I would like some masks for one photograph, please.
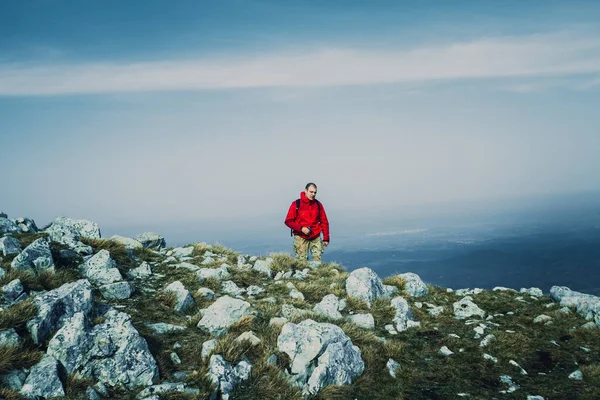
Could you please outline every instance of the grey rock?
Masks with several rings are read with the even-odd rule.
[[[594,321],[599,328],[600,326],[600,297],[573,291],[567,287],[553,286],[550,290],[550,295],[555,301],[559,301],[561,306],[575,308],[577,313],[589,321]]]
[[[212,339],[204,342],[203,341],[201,353],[202,360],[204,360],[208,358],[211,354],[217,344],[217,340],[216,339]]]
[[[160,396],[168,394],[177,392],[192,395],[198,394],[200,390],[196,388],[188,388],[186,384],[182,382],[170,383],[172,382],[163,382],[163,383],[155,385],[150,386],[141,391],[136,397],[136,399],[143,399],[152,396]]]
[[[1,375],[0,376],[0,381],[1,385],[0,386],[17,392],[21,391],[27,377],[27,375],[24,370],[13,370]]]
[[[312,261],[314,260],[308,261],[309,268],[316,269],[322,265],[322,262],[318,261]]]
[[[246,294],[249,296],[254,297],[259,295],[265,292],[265,289],[255,285],[250,285],[246,290]]]
[[[39,238],[28,246],[14,258],[11,264],[12,269],[35,273],[43,271],[54,271],[54,263],[51,251],[48,242],[43,238]]]
[[[266,364],[269,365],[273,365],[273,366],[277,365],[278,358],[277,357],[275,354],[271,354],[266,361]]]
[[[396,297],[391,300],[391,305],[395,310],[395,315],[393,320],[394,326],[397,332],[401,332],[406,330],[409,328],[420,325],[418,322],[414,321],[412,311],[411,311],[407,301],[402,297]]]
[[[181,268],[189,270],[193,272],[200,270],[200,266],[199,268],[198,266],[188,262],[182,262],[175,265],[175,268]]]
[[[298,270],[293,274],[292,279],[301,281],[306,279],[310,271],[310,269],[306,268],[302,270]]]
[[[384,290],[385,294],[383,297],[387,298],[395,296],[399,291],[397,287],[392,285],[383,285]]]
[[[272,275],[272,272],[270,266],[272,262],[272,258],[268,258],[265,260],[256,260],[252,269],[256,271],[269,277],[273,276]]]
[[[508,288],[500,286],[497,286],[492,289],[494,291],[499,291],[515,293],[518,292],[514,289]]]
[[[204,314],[197,326],[198,328],[215,336],[220,336],[224,335],[229,327],[230,326],[237,322],[245,316],[250,314],[250,303],[227,296],[223,296],[218,299],[210,306],[206,309]]]
[[[175,365],[180,365],[182,362],[177,353],[173,352],[171,353],[170,354],[170,358]]]
[[[526,399],[527,400],[543,400],[545,399],[541,396],[537,395],[528,395]]]
[[[183,312],[191,307],[195,306],[195,303],[190,293],[184,286],[180,281],[175,281],[170,284],[165,288],[165,292],[170,292],[175,294],[176,298],[176,304],[174,308],[175,312]]]
[[[348,296],[356,298],[367,303],[370,308],[371,302],[377,298],[382,297],[387,297],[388,293],[385,289],[381,280],[374,271],[368,268],[361,268],[351,272],[346,281],[346,291]]]
[[[63,217],[58,217],[53,221],[52,225],[56,224],[65,226],[70,227],[77,231],[82,237],[90,239],[100,239],[101,236],[98,224],[88,220],[82,219],[77,220],[69,218]]]
[[[297,317],[301,317],[310,314],[310,311],[302,309],[297,308],[291,304],[283,304],[282,307],[281,313],[283,317],[289,319],[293,319]]]
[[[225,281],[221,283],[221,292],[224,294],[229,295],[234,297],[238,297],[242,295],[245,291],[245,289],[241,288],[240,288],[232,281]]]
[[[583,375],[581,371],[582,370],[577,370],[568,375],[568,378],[571,379],[579,381],[583,380]]]
[[[14,328],[9,328],[11,329],[0,331],[0,347],[3,346],[18,346],[20,342],[20,338]]]
[[[101,250],[96,254],[90,258],[81,266],[80,270],[85,277],[89,279],[92,283],[99,284],[107,284],[122,281],[123,279],[122,275],[116,267],[116,264],[110,256],[109,250]]]
[[[440,354],[444,356],[449,356],[453,354],[455,354],[446,346],[442,346],[438,352]]]
[[[24,233],[37,233],[39,230],[36,224],[35,225],[35,221],[29,218],[25,218],[19,217],[21,218],[17,218],[14,222],[19,230]]]
[[[249,331],[243,333],[234,340],[239,343],[244,343],[244,342],[248,343],[253,347],[258,346],[261,342],[260,338],[253,333],[255,332]]]
[[[171,333],[184,331],[188,328],[185,326],[178,325],[163,323],[147,323],[146,325],[151,329],[153,334],[158,335],[166,334]]]
[[[478,316],[484,318],[486,313],[474,303],[472,301],[472,297],[466,296],[458,302],[453,303],[453,307],[456,319],[463,319],[470,318],[474,316]]]
[[[320,303],[316,304],[313,308],[313,311],[318,314],[325,316],[333,320],[338,320],[342,318],[342,314],[338,311],[340,307],[339,299],[335,294],[331,294],[324,296]]]
[[[333,384],[338,385],[349,384],[364,371],[364,365],[359,347],[353,345],[349,337],[336,325],[325,323],[320,323],[307,319],[298,324],[290,323],[284,325],[277,341],[278,350],[288,355],[291,363],[290,367],[291,379],[294,384],[303,389],[304,395],[313,395],[326,386]]]
[[[102,398],[100,394],[93,388],[91,387],[87,387],[85,393],[85,399],[88,400],[101,400]]]
[[[6,271],[4,269],[0,268],[0,279],[1,279],[6,275]]]
[[[374,318],[372,314],[353,314],[355,315],[350,315],[348,316],[348,320],[354,324],[365,329],[374,329],[375,325],[375,323]]]
[[[40,362],[33,367],[24,384],[20,392],[20,394],[29,399],[39,399],[37,398],[47,399],[56,398],[65,396],[65,392],[62,383],[59,378],[58,367],[58,363],[52,356],[44,355]]]
[[[128,272],[128,276],[131,278],[138,279],[142,279],[150,277],[153,273],[150,264],[145,261],[141,263],[139,267],[132,269]]]
[[[172,249],[172,255],[177,258],[191,257],[194,250],[194,246],[190,246],[186,247],[179,247]]]
[[[160,250],[166,248],[166,242],[164,237],[156,233],[152,232],[145,232],[134,238],[144,246],[142,247],[148,248],[154,250]]]
[[[27,329],[31,335],[35,344],[41,344],[57,330],[61,327],[64,322],[79,312],[88,315],[92,308],[93,303],[92,296],[92,288],[88,280],[83,279],[67,284],[38,296],[33,300],[33,304],[37,306],[37,315],[31,320],[27,322]]]
[[[0,292],[2,292],[2,297],[10,303],[13,302],[23,293],[24,289],[20,279],[15,279],[0,288]]]
[[[397,369],[400,368],[401,364],[391,358],[389,358],[387,364],[386,362],[386,366],[391,377],[396,378],[397,376]]]
[[[542,314],[537,316],[533,319],[533,323],[538,324],[546,323],[547,322],[552,320],[553,319],[549,316],[544,314]]]
[[[252,366],[247,360],[242,360],[234,367],[220,355],[212,355],[209,362],[209,369],[208,376],[211,381],[217,388],[216,392],[212,394],[211,399],[229,400],[231,394],[237,385],[250,377]]]
[[[270,327],[275,326],[281,326],[286,325],[284,324],[288,322],[288,319],[283,317],[274,317],[270,319],[269,324]]]
[[[202,287],[197,290],[196,295],[197,297],[207,299],[212,299],[216,296],[215,295],[214,291],[209,288],[203,287]]]
[[[98,290],[99,289],[104,299],[111,300],[120,300],[130,298],[132,291],[131,287],[127,281],[119,282],[111,283],[99,286]]]
[[[143,248],[143,246],[141,243],[134,239],[118,235],[114,235],[109,239],[111,240],[118,243],[123,245],[125,248],[130,249],[136,249]]]
[[[405,273],[398,275],[405,281],[404,290],[409,296],[418,297],[425,295],[429,293],[429,291],[427,287],[418,275],[414,273]]]
[[[522,293],[528,294],[535,297],[539,297],[543,296],[543,291],[540,289],[536,287],[532,287],[530,288],[521,288],[519,292]]]
[[[19,230],[16,224],[8,218],[0,216],[0,235],[4,235],[6,234],[18,232]]]
[[[217,268],[202,268],[195,272],[200,282],[202,282],[207,279],[212,278],[219,280],[229,279],[231,275],[230,274],[227,267],[221,267]]]
[[[47,353],[55,359],[60,362],[68,374],[72,374],[78,369],[87,363],[89,358],[88,352],[94,344],[94,339],[90,334],[91,328],[91,324],[83,312],[78,312],[65,322],[63,326],[59,329],[49,342],[48,346]]]
[[[6,256],[14,254],[17,254],[21,252],[21,248],[20,243],[17,239],[10,236],[0,238],[0,251],[2,255]]]

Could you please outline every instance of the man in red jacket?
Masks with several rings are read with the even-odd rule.
[[[313,261],[321,261],[321,257],[324,247],[327,247],[330,241],[329,228],[329,223],[323,205],[315,198],[317,193],[317,185],[311,182],[307,184],[304,191],[300,193],[300,198],[292,203],[287,214],[285,221],[285,225],[291,229],[294,236],[294,248],[295,254],[297,259],[307,260],[309,251],[311,252]],[[321,232],[324,234],[321,239]]]

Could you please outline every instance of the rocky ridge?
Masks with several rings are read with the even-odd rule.
[[[547,296],[538,288],[453,289],[428,286],[416,274],[408,272],[383,279],[370,269],[362,268],[349,272],[335,263],[301,262],[284,253],[262,257],[240,254],[221,246],[201,243],[167,249],[165,239],[156,233],[145,232],[135,238],[116,236],[103,240],[97,223],[60,217],[41,230],[28,218],[11,219],[0,213],[0,399],[91,399],[114,398],[159,399],[456,399],[596,399],[600,397],[600,298],[555,285]]]

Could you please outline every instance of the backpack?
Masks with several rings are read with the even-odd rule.
[[[321,205],[319,201],[315,199],[314,201],[316,202],[318,209],[317,220],[320,221],[320,219]],[[300,207],[301,201],[300,199],[297,199],[295,203],[296,203],[296,216],[298,215],[298,211]],[[293,231],[294,230],[290,229],[290,236],[293,236]]]

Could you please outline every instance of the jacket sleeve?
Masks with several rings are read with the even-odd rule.
[[[285,225],[287,226],[294,231],[299,232],[301,231],[302,227],[297,221],[296,223],[296,218],[297,214],[295,202],[293,202],[290,207],[286,217],[285,220]]]
[[[323,233],[323,241],[330,242],[330,235],[329,224],[327,216],[324,208],[321,202],[320,222]]]

